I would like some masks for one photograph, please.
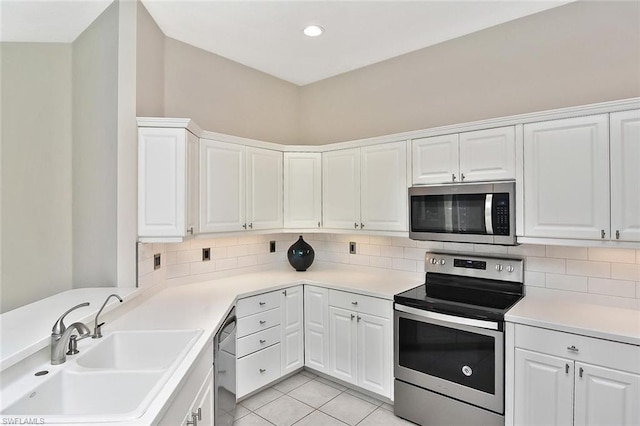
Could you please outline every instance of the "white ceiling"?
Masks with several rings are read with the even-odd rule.
[[[206,50],[298,85],[304,85],[525,16],[568,3],[572,1],[481,1],[435,1],[429,0],[397,1],[326,0],[322,1],[222,0],[141,0],[146,8],[167,36]],[[0,37],[1,41],[27,41],[72,42],[113,0],[18,0],[0,0],[1,24]],[[302,29],[309,24],[321,25],[326,31],[321,37],[311,38],[302,35]]]

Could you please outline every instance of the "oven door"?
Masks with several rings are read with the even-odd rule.
[[[504,414],[504,336],[497,323],[489,321],[481,321],[431,312],[396,304],[394,315],[394,372],[396,379],[487,409],[500,414]]]

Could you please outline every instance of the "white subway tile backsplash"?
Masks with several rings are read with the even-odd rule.
[[[231,258],[235,257],[246,256],[252,253],[250,253],[249,245],[239,245],[237,246],[233,246],[227,247],[227,257]]]
[[[212,248],[210,254],[212,259],[220,259],[227,258],[227,247],[221,247],[217,246]]]
[[[509,255],[520,256],[524,256],[545,257],[545,246],[541,245],[523,244],[524,245],[512,246],[508,247],[507,251]]]
[[[175,251],[176,252],[180,251],[189,250],[191,247],[191,242],[189,241],[184,241],[186,242],[178,243],[166,244],[166,251],[169,252]]]
[[[640,282],[636,282],[636,298],[639,299],[640,299]]]
[[[424,249],[414,248],[405,247],[403,251],[404,252],[403,256],[405,259],[409,259],[424,262],[425,258],[425,253],[426,251]]]
[[[632,281],[617,280],[588,277],[588,292],[591,293],[621,297],[634,298],[636,291],[636,283]]]
[[[640,264],[628,264],[612,263],[611,266],[611,278],[616,279],[627,280],[640,281]]]
[[[412,260],[394,258],[392,264],[392,268],[396,270],[399,270],[411,272],[415,272],[419,270],[417,266],[418,261]]]
[[[190,243],[190,248],[193,249],[211,248],[215,246],[215,240],[211,239],[192,239]]]
[[[393,258],[386,257],[372,256],[370,258],[370,266],[373,267],[388,269],[393,269]]]
[[[146,259],[140,260],[138,263],[138,275],[139,277],[153,272],[154,270],[154,265],[153,258],[148,258]]]
[[[529,271],[540,272],[545,272],[559,274],[565,274],[565,260],[563,259],[542,258],[536,257],[526,257],[524,268]]]
[[[391,237],[379,236],[370,236],[370,240],[369,243],[373,245],[391,245]]]
[[[554,289],[571,291],[582,292],[587,292],[588,288],[588,279],[587,277],[546,273],[546,287]]]
[[[395,246],[406,247],[417,247],[417,241],[409,239],[410,238],[400,237],[391,237],[391,245]]]
[[[375,256],[380,256],[380,246],[378,245],[366,244],[359,244],[361,245],[357,245],[357,253],[362,254],[360,255]]]
[[[173,278],[186,276],[190,275],[190,264],[185,263],[185,264],[168,265],[166,271],[166,275],[168,279]]]
[[[404,256],[404,251],[403,247],[391,246],[381,246],[380,255],[384,257],[399,258],[403,258]]]
[[[575,247],[553,246],[546,246],[546,257],[553,258],[559,258],[579,260],[588,260],[588,249],[583,247]]]
[[[416,247],[419,248],[431,251],[436,251],[443,250],[444,248],[444,244],[443,242],[435,241],[417,241],[416,243]]]
[[[542,272],[526,271],[525,269],[524,274],[525,286],[545,287],[546,279],[546,274]]]
[[[575,275],[604,278],[611,278],[611,264],[607,262],[581,261],[574,260],[566,260],[566,274]]]
[[[221,259],[216,261],[216,270],[221,271],[219,270],[223,270],[234,269],[238,267],[238,262],[237,258],[224,258],[226,259]]]
[[[216,265],[216,260],[211,260],[209,261],[200,262],[192,263],[190,266],[191,275],[193,275],[213,272],[217,270]]]
[[[588,251],[589,260],[596,261],[600,261],[622,263],[636,263],[636,255],[635,250],[629,249],[596,248],[589,248]]]
[[[443,247],[444,250],[446,250],[458,252],[473,252],[473,244],[460,243],[444,242]]]
[[[143,243],[139,245],[138,255],[139,254],[139,259],[145,259],[152,258],[154,254],[154,249],[153,244],[145,244]]]
[[[164,261],[165,265],[173,265],[177,263],[177,253],[179,252],[166,252],[163,256]]]
[[[505,246],[494,245],[484,244],[473,244],[473,251],[477,253],[486,254],[508,255],[508,248]]]
[[[202,253],[201,249],[191,249],[193,250],[177,251],[177,258],[176,262],[179,264],[197,262],[202,260]]]
[[[238,257],[238,268],[248,267],[250,266],[254,266],[258,264],[257,260],[257,256],[253,255],[249,255],[251,256],[246,256]]]
[[[349,263],[355,265],[366,266],[370,266],[370,256],[365,255],[351,254],[349,256]]]

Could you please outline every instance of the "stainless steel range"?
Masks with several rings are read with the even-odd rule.
[[[425,256],[426,284],[396,295],[394,307],[394,407],[396,415],[423,425],[504,425],[504,314],[524,295],[523,274],[523,263],[522,259],[427,252]]]

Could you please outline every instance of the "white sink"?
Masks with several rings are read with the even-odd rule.
[[[98,344],[78,356],[77,363],[80,367],[91,368],[130,370],[155,370],[168,368],[186,347],[190,347],[194,338],[200,335],[200,330],[163,330],[161,331],[126,331],[114,332],[102,338]]]
[[[163,330],[159,331],[118,331],[107,334],[98,341],[90,341],[92,345],[76,357],[68,356],[67,361],[59,370],[40,378],[31,377],[27,379],[38,384],[23,387],[29,391],[17,395],[5,404],[0,416],[30,416],[41,417],[48,423],[73,423],[88,424],[94,422],[107,422],[131,420],[142,416],[150,404],[201,334],[203,330]],[[78,346],[82,352],[82,340]]]

